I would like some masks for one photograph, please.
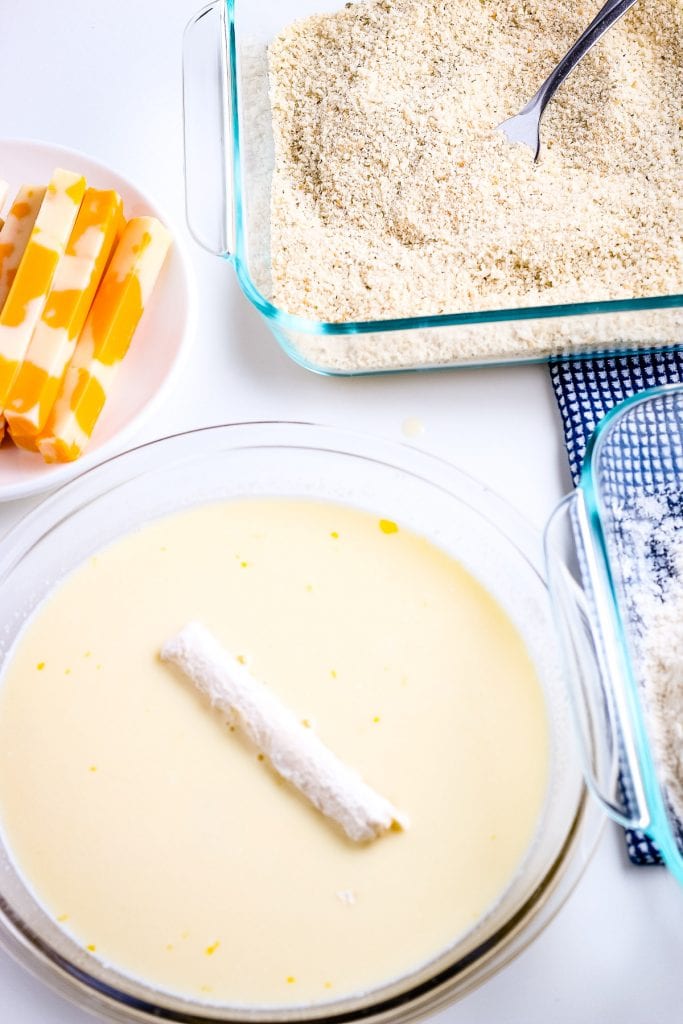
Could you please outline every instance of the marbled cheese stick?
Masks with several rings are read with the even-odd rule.
[[[149,216],[130,220],[124,229],[94,300],[91,309],[44,429],[37,439],[38,448],[47,462],[66,462],[78,458],[87,444],[104,405],[115,373],[126,353],[135,330],[156,282],[171,242],[170,232],[156,219]]]
[[[0,233],[0,310],[2,310],[35,222],[38,211],[45,195],[45,187],[23,185],[20,189],[11,207]]]
[[[45,187],[21,186],[5,221],[0,219],[0,312],[3,307],[12,284],[20,261],[25,249],[39,209],[45,194]],[[0,180],[0,207],[5,203],[8,186],[6,182]],[[6,426],[4,415],[0,409],[0,444],[4,438]]]
[[[333,754],[311,730],[304,727],[292,712],[262,683],[253,678],[244,666],[232,658],[204,626],[196,622],[190,624],[165,644],[161,651],[161,658],[178,666],[210,700],[212,705],[233,716],[249,738],[269,760],[276,772],[296,787],[320,811],[337,822],[353,841],[371,840],[392,827],[405,828],[407,821],[390,803],[366,784],[356,772]]]
[[[23,185],[20,189],[5,220],[0,227],[0,312],[3,308],[32,230],[46,191],[44,187]],[[0,444],[5,436],[6,425],[4,415],[0,406]]]
[[[59,262],[41,318],[33,333],[21,367],[6,401],[5,415],[14,443],[22,447],[37,451],[36,438],[44,426],[58,392],[61,381],[90,308],[121,225],[122,207],[120,196],[116,192],[87,189],[63,257]]]
[[[46,191],[27,244],[0,316],[0,410],[4,411],[6,400],[21,365],[33,331],[42,313],[57,266],[72,230],[86,187],[85,179],[81,176],[59,169],[54,172]]]
[[[9,189],[9,183],[4,180],[0,179],[0,211],[1,211],[6,201]],[[5,223],[4,219],[0,215],[0,231]]]

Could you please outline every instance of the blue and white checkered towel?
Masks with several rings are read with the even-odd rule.
[[[578,484],[588,440],[599,421],[616,405],[628,397],[652,387],[669,383],[683,383],[683,351],[669,351],[649,354],[632,354],[627,356],[553,361],[550,365],[551,379],[563,421],[565,441],[572,478]],[[661,864],[661,858],[655,844],[640,830],[628,829],[626,833],[628,855],[633,863],[641,865]],[[621,795],[625,808],[630,806],[630,781],[622,776],[620,780]]]

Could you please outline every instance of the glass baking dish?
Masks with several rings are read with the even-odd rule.
[[[210,251],[232,262],[243,292],[265,319],[281,346],[294,360],[311,370],[329,374],[351,374],[384,371],[537,362],[556,357],[671,347],[683,341],[683,295],[676,295],[480,311],[454,310],[451,314],[361,322],[322,322],[296,317],[273,303],[270,267],[270,196],[274,160],[266,53],[269,42],[291,22],[314,14],[335,11],[342,6],[342,0],[217,0],[193,17],[186,31],[184,45],[185,161],[188,223],[195,238]],[[532,336],[537,349],[531,357],[524,345]]]
[[[577,722],[587,750],[592,750],[597,736],[612,752],[612,772],[595,779],[586,758],[586,774],[592,790],[609,815],[626,828],[644,831],[657,846],[669,870],[683,885],[683,842],[681,802],[677,791],[683,786],[683,773],[671,758],[681,746],[681,723],[674,706],[677,698],[683,701],[683,664],[675,647],[679,633],[675,623],[679,586],[683,594],[683,564],[678,557],[683,548],[683,385],[653,388],[618,405],[599,425],[590,441],[578,489],[561,503],[548,524],[545,541],[548,576]]]

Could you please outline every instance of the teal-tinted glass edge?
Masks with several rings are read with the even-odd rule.
[[[598,424],[589,440],[579,482],[598,566],[603,577],[602,581],[610,598],[611,619],[607,641],[611,640],[619,645],[620,661],[623,667],[626,699],[630,717],[639,769],[641,774],[650,824],[645,830],[656,843],[666,865],[679,883],[683,884],[683,859],[671,829],[658,780],[657,773],[638,694],[638,684],[629,653],[627,634],[619,605],[602,522],[599,489],[596,485],[594,467],[602,440],[617,420],[631,408],[660,396],[677,392],[683,394],[683,385],[674,384],[655,387],[630,397],[611,410]]]

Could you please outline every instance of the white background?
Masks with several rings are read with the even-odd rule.
[[[570,488],[561,441],[561,429],[546,371],[540,367],[402,375],[372,379],[328,379],[309,374],[285,358],[257,314],[241,296],[230,267],[200,250],[188,237],[183,225],[181,94],[181,34],[195,8],[193,0],[134,0],[94,3],[90,0],[0,0],[1,134],[8,137],[30,137],[74,147],[112,165],[150,194],[180,227],[179,238],[189,249],[196,276],[200,308],[197,334],[186,370],[156,417],[137,437],[141,441],[189,427],[246,419],[306,419],[364,430],[400,441],[405,419],[417,416],[426,432],[413,443],[446,457],[502,494],[540,527],[563,492]],[[523,955],[483,987],[441,1015],[444,1024],[576,1024],[580,1021],[643,1024],[680,1020],[683,949],[683,894],[663,869],[630,867],[617,828],[608,825],[598,851],[575,893],[546,932]],[[10,1024],[85,1024],[93,1019],[52,994],[0,952],[0,1022]],[[33,505],[26,501],[0,507],[0,535]]]

